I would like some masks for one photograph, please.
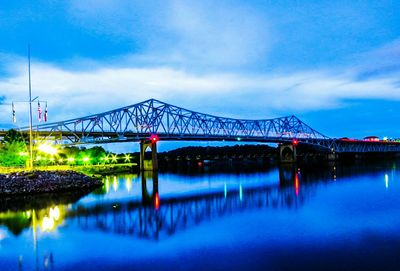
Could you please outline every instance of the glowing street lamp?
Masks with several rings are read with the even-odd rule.
[[[116,163],[117,161],[117,155],[115,154],[111,156],[113,157],[111,159],[113,163]]]
[[[68,157],[67,160],[68,163],[74,163],[75,162],[75,158],[71,157]]]
[[[49,154],[50,155],[54,155],[58,153],[58,152],[57,148],[54,147],[48,144],[41,144],[38,146],[38,150],[43,153]]]
[[[110,159],[108,155],[106,155],[103,159],[105,163],[108,163]]]
[[[125,162],[130,162],[131,156],[130,158],[130,154],[125,154]]]

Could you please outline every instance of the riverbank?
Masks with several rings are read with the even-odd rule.
[[[47,193],[63,192],[79,190],[88,190],[93,189],[102,185],[100,180],[87,176],[84,174],[69,170],[65,171],[37,171],[26,171],[7,174],[0,174],[0,196],[25,195],[29,194],[30,195],[34,194]]]

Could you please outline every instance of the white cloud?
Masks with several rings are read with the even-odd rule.
[[[356,56],[355,62],[356,64],[354,68],[362,79],[367,78],[380,77],[384,77],[390,74],[393,76],[396,74],[400,75],[400,39],[397,39],[380,47],[376,49],[366,52],[360,54]]]
[[[229,6],[213,1],[197,1],[193,2],[181,1],[173,1],[168,13],[168,24],[169,28],[176,38],[177,51],[194,61],[203,64],[232,66],[249,64],[265,58],[273,42],[268,23],[256,10],[243,6]]]
[[[199,69],[221,67],[228,68],[238,68],[260,62],[265,63],[270,49],[274,41],[267,21],[258,11],[243,4],[209,1],[180,1],[176,0],[160,1],[151,1],[145,5],[139,1],[111,0],[90,1],[71,1],[68,9],[71,21],[84,29],[127,43],[133,43],[131,60],[151,60],[153,64],[163,63],[167,62],[186,69]]]
[[[337,107],[349,99],[375,99],[400,100],[400,90],[396,85],[396,77],[377,78],[363,81],[353,79],[349,74],[338,74],[333,71],[316,71],[254,75],[235,73],[221,73],[197,74],[171,68],[144,68],[105,66],[90,70],[71,71],[47,63],[32,62],[32,87],[34,96],[39,95],[41,100],[48,101],[50,120],[56,121],[98,113],[143,101],[150,98],[154,98],[190,109],[206,113],[243,118],[264,118],[301,112]],[[15,65],[11,66],[10,75],[0,81],[0,95],[5,95],[9,102],[27,100],[28,86],[26,62],[15,61]],[[26,107],[21,103],[18,107],[18,119],[26,122],[26,115],[19,112],[26,112]],[[4,120],[10,119],[10,109],[3,106],[0,117]]]

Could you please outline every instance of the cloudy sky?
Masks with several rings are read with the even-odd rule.
[[[50,121],[56,121],[105,111],[153,98],[193,110],[223,116],[257,119],[269,118],[294,114],[322,133],[334,137],[362,137],[368,135],[400,137],[400,115],[397,110],[400,106],[400,1],[275,1],[261,0],[235,1],[149,0],[145,1],[123,0],[80,0],[62,1],[50,0],[24,1],[0,1],[0,128],[12,127],[10,102],[28,100],[27,47],[31,45],[32,93],[48,103]],[[27,125],[26,103],[16,103],[17,120],[16,127]]]

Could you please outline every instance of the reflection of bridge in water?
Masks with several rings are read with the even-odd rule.
[[[150,194],[146,185],[147,177],[142,173],[142,202],[138,201],[100,204],[90,207],[79,206],[69,211],[67,215],[72,224],[76,223],[79,227],[89,230],[97,229],[103,231],[136,236],[142,238],[157,239],[161,236],[170,235],[205,221],[209,221],[227,215],[251,209],[278,208],[296,208],[304,202],[307,191],[300,190],[299,175],[294,171],[289,181],[286,173],[285,180],[281,180],[280,185],[243,188],[240,184],[239,189],[227,191],[226,184],[223,191],[185,197],[160,199],[158,192],[158,178],[157,173],[153,173],[152,180],[153,188]]]

